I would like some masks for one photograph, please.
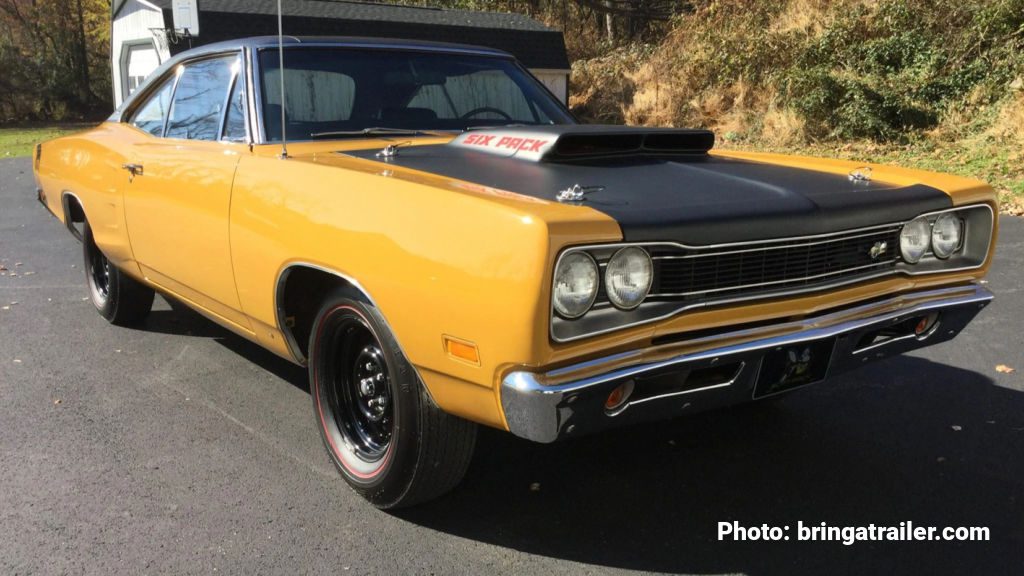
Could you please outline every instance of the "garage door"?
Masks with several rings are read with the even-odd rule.
[[[159,66],[160,61],[156,50],[152,43],[144,44],[128,45],[126,53],[126,62],[124,78],[125,98],[129,95]]]

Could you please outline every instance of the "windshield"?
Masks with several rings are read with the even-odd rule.
[[[306,140],[336,132],[357,131],[372,127],[414,130],[460,131],[480,126],[568,124],[574,122],[562,105],[531,76],[510,59],[462,54],[309,47],[286,49],[285,54],[285,100],[288,140]],[[277,49],[260,51],[262,107],[267,141],[281,141],[281,90]]]

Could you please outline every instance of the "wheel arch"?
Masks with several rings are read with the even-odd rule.
[[[361,300],[380,311],[379,307],[364,287],[354,278],[344,273],[312,263],[304,262],[291,262],[279,272],[275,289],[275,314],[278,328],[284,336],[289,349],[296,361],[304,365],[308,362],[308,345],[310,333],[323,299],[330,293],[336,290],[346,290],[353,299]]]
[[[66,190],[61,193],[61,204],[63,212],[65,226],[78,241],[83,241],[83,230],[77,227],[76,224],[84,225],[87,220],[83,203],[79,197],[73,192]]]

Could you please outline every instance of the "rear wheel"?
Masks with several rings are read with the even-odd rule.
[[[322,438],[338,470],[353,489],[376,506],[383,509],[405,507],[438,497],[456,486],[465,473],[471,458],[476,436],[475,424],[450,415],[440,410],[426,392],[415,371],[401,353],[393,336],[375,308],[339,292],[327,300],[320,310],[311,333],[309,351],[311,394]]]
[[[110,262],[95,243],[90,226],[86,221],[83,236],[83,248],[85,271],[91,301],[99,313],[112,324],[125,326],[140,323],[150,312],[154,299],[154,291],[126,275]]]

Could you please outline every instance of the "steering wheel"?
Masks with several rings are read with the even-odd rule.
[[[468,119],[476,115],[483,113],[493,113],[502,117],[506,120],[512,121],[513,119],[509,114],[499,109],[492,107],[488,107],[479,107],[471,110],[461,115],[459,119]]]

